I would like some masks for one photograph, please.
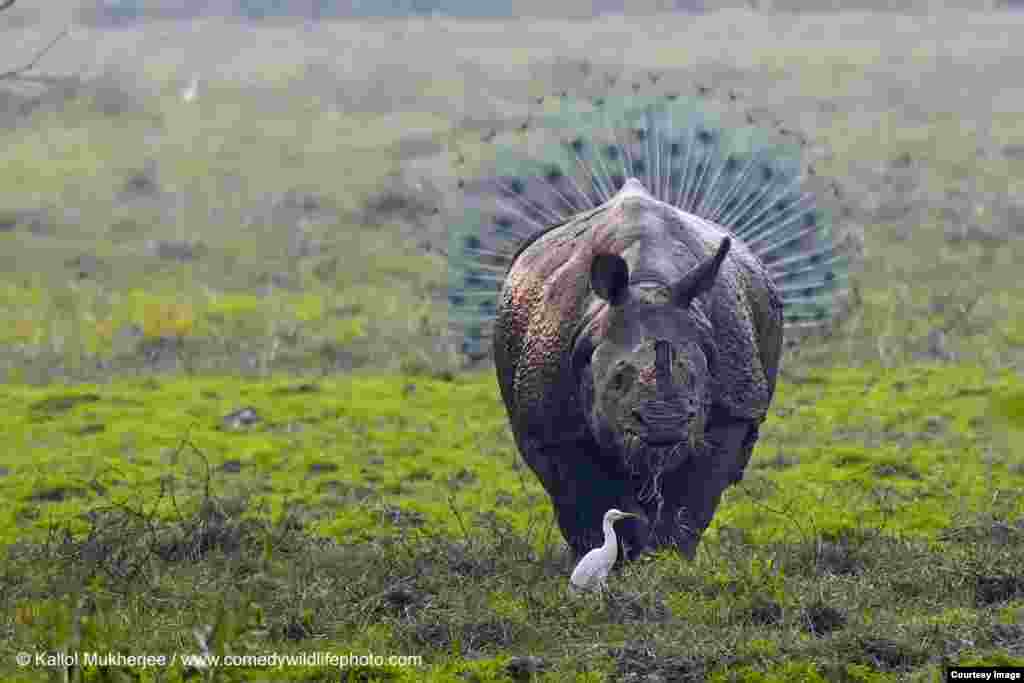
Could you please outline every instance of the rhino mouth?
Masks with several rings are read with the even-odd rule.
[[[644,443],[651,447],[661,447],[675,445],[687,440],[685,434],[662,435],[648,435],[639,437]]]
[[[624,454],[626,462],[633,474],[638,474],[641,469],[658,472],[668,472],[681,466],[693,453],[696,446],[689,434],[683,433],[672,435],[661,434],[655,435],[647,435],[628,429],[623,435]]]

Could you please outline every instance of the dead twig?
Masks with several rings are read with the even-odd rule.
[[[0,73],[0,80],[9,80],[18,78],[24,73],[34,68],[40,59],[60,40],[70,32],[67,28],[60,33],[45,47],[36,54],[31,61],[21,67],[5,72]]]
[[[10,80],[20,78],[22,74],[34,68],[39,61],[62,39],[69,34],[71,28],[65,28],[47,44],[44,48],[37,52],[31,60],[23,66],[4,72],[0,72],[0,80]],[[1,12],[13,6],[16,0],[0,0],[0,12]]]

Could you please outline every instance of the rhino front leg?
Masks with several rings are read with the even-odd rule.
[[[526,460],[537,475],[552,501],[558,525],[576,560],[590,550],[603,544],[602,520],[608,509],[615,508],[629,512],[644,513],[632,497],[633,483],[601,451],[594,441],[581,441],[535,448]],[[624,546],[628,549],[627,556],[633,556],[646,545],[646,525],[639,520],[627,519],[617,523],[615,529]]]
[[[705,456],[692,459],[663,478],[662,487],[664,502],[661,515],[653,530],[656,545],[674,543],[687,558],[693,558],[703,533],[710,524],[725,488],[741,480],[758,436],[758,422],[746,420],[713,425],[706,433],[711,445]]]

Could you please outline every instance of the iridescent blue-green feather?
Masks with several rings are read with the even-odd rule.
[[[584,100],[561,96],[519,131],[488,134],[458,188],[459,199],[449,218],[449,311],[461,352],[472,358],[486,357],[499,293],[511,256],[525,239],[609,200],[630,177],[637,177],[656,198],[727,228],[768,266],[782,295],[786,327],[829,324],[841,307],[848,279],[849,263],[833,224],[829,186],[810,170],[803,145],[771,128],[731,119],[702,98],[669,94],[646,96],[628,93]]]

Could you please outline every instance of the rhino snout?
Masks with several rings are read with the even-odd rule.
[[[688,435],[699,415],[695,407],[682,403],[667,403],[659,401],[652,401],[632,411],[632,417],[641,430],[644,440],[651,444],[657,444],[676,443],[687,439]]]

